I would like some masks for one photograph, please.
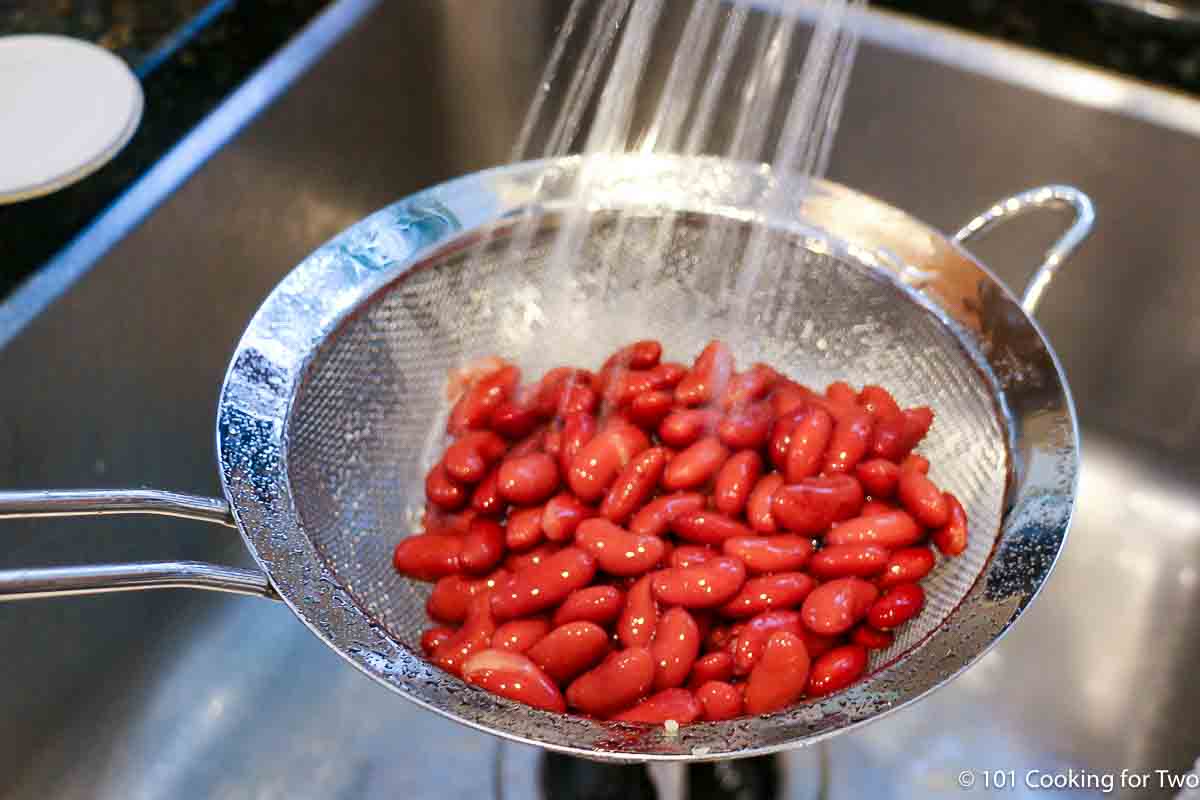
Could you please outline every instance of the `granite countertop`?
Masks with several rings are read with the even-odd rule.
[[[110,163],[80,183],[48,196],[0,208],[0,298],[67,244],[259,66],[332,0],[0,0],[0,33],[57,33],[89,39],[123,56],[140,79],[146,96],[144,119],[129,145]],[[1115,7],[1090,0],[871,0],[875,6],[911,14],[1116,71],[1164,86],[1200,95],[1200,26],[1154,24]]]

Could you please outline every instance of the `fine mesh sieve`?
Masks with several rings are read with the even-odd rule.
[[[360,222],[315,252],[284,279],[253,318],[234,356],[222,392],[217,425],[218,458],[232,518],[223,502],[152,493],[0,493],[0,516],[137,511],[179,514],[236,523],[270,581],[245,571],[186,564],[31,569],[0,573],[0,592],[16,597],[186,584],[280,597],[327,643],[381,683],[440,713],[489,732],[587,757],[629,760],[744,756],[812,742],[910,702],[954,676],[993,644],[1038,592],[1064,542],[1073,506],[1078,464],[1076,424],[1069,394],[1053,353],[1021,304],[955,243],[895,209],[831,183],[817,183],[794,215],[776,220],[758,210],[772,177],[765,168],[713,159],[625,156],[519,164],[459,179],[389,207]],[[659,338],[671,359],[688,360],[718,334],[743,364],[764,360],[808,385],[840,380],[887,385],[902,405],[930,405],[938,417],[920,451],[932,460],[934,481],[960,498],[970,519],[971,541],[963,557],[942,562],[926,581],[927,607],[886,652],[874,653],[868,678],[845,692],[768,716],[686,726],[677,733],[541,712],[469,686],[423,661],[418,645],[430,586],[399,577],[390,566],[391,551],[424,507],[423,478],[440,448],[446,372],[484,352],[512,358],[532,377],[560,363],[596,366],[614,348],[635,338]],[[962,229],[960,240],[1034,206],[1073,204],[1078,220],[1036,275],[1025,303],[1030,312],[1053,272],[1091,225],[1091,203],[1074,189],[1051,187],[1012,197]],[[742,296],[720,292],[738,278],[707,244],[716,225],[724,241],[743,242],[756,232],[768,236],[769,268],[747,278]],[[557,266],[555,233],[571,225],[579,246],[568,270]],[[588,171],[585,224],[578,225],[579,173]],[[520,258],[511,257],[512,237],[521,239]]]

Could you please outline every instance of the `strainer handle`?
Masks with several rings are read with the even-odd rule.
[[[259,571],[193,561],[171,561],[73,566],[0,569],[0,601],[79,595],[161,588],[192,588],[279,599],[267,577]],[[15,518],[141,514],[175,516],[236,527],[229,505],[224,499],[203,497],[149,489],[116,490],[0,491],[0,519]]]
[[[1021,299],[1022,308],[1031,316],[1035,312],[1043,294],[1062,264],[1091,231],[1095,217],[1094,207],[1090,198],[1077,188],[1063,185],[1049,185],[1028,190],[1001,200],[969,222],[954,235],[955,241],[964,244],[990,230],[1000,223],[1035,209],[1049,207],[1068,207],[1074,211],[1074,220],[1062,236],[1052,245],[1027,285]]]

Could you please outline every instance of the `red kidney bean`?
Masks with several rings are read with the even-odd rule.
[[[936,561],[935,556],[929,548],[924,546],[902,548],[893,552],[882,574],[877,581],[877,585],[884,589],[906,583],[915,583],[923,578],[934,568]]]
[[[674,568],[661,571],[650,576],[655,597],[663,603],[691,608],[710,608],[721,605],[736,595],[745,581],[745,567],[739,559],[721,556],[700,564],[682,568]]]
[[[509,550],[522,551],[530,549],[543,541],[545,537],[542,520],[545,508],[541,506],[513,510],[505,527],[505,545]]]
[[[852,407],[858,405],[858,395],[852,387],[844,381],[835,381],[827,387],[825,394],[828,399],[839,406],[848,407]]]
[[[448,447],[443,457],[444,468],[451,479],[464,483],[477,483],[485,476],[490,466],[501,458],[507,450],[507,445],[501,437],[490,431],[480,431],[472,430],[465,433]]]
[[[641,647],[632,647],[622,651],[612,653],[596,667],[577,678],[569,685],[566,695],[569,704],[587,714],[599,717],[607,717],[623,709],[628,708],[647,692],[651,686],[654,675],[654,662],[649,650]]]
[[[814,554],[809,562],[808,571],[817,578],[824,580],[846,577],[869,577],[883,572],[888,564],[890,553],[886,548],[871,544],[844,544],[826,547]]]
[[[712,652],[697,659],[693,666],[689,681],[689,687],[695,689],[711,681],[727,681],[732,678],[734,669],[734,658],[726,649],[716,652]]]
[[[900,477],[900,467],[887,459],[874,458],[859,463],[854,472],[868,495],[875,499],[883,499],[891,497],[895,491]]]
[[[728,459],[717,474],[714,486],[714,504],[718,511],[728,515],[738,515],[744,510],[750,495],[761,475],[763,466],[761,456],[753,450],[747,450],[738,453]]]
[[[922,474],[927,474],[930,468],[930,462],[924,457],[916,453],[910,453],[900,463],[899,468],[902,473],[906,471],[916,471]]]
[[[669,527],[678,537],[692,543],[704,545],[720,545],[727,539],[733,537],[748,537],[752,532],[745,526],[728,516],[712,511],[695,511],[679,514],[673,518]]]
[[[803,625],[800,612],[789,610],[775,610],[760,613],[741,625],[737,637],[732,646],[732,669],[734,674],[747,675],[761,656],[770,635],[778,631],[784,631],[803,636]]]
[[[508,570],[501,568],[483,578],[471,579],[458,575],[449,575],[438,580],[426,603],[427,612],[432,619],[445,623],[461,623],[466,619],[471,602],[478,595],[489,592],[509,578],[511,574]]]
[[[811,659],[815,659],[832,649],[839,644],[840,640],[838,636],[828,636],[819,634],[812,632],[808,627],[803,627],[800,633],[801,637],[804,641]]]
[[[782,609],[794,607],[802,602],[817,587],[817,582],[809,575],[799,572],[788,572],[761,576],[747,580],[737,595],[720,607],[719,611],[722,615],[730,617],[745,617],[754,615],[770,609]]]
[[[755,363],[748,369],[735,375],[731,378],[721,399],[720,406],[727,410],[750,404],[766,397],[781,378],[778,372],[767,365],[760,363]]]
[[[712,680],[704,684],[697,689],[695,695],[701,706],[703,719],[707,721],[720,721],[733,719],[742,715],[743,711],[743,698],[742,691],[736,686],[717,680]]]
[[[450,639],[454,635],[455,629],[448,627],[439,626],[430,628],[423,632],[421,639],[421,646],[422,650],[427,657],[431,656],[437,648]]]
[[[746,685],[745,708],[747,713],[757,715],[779,710],[796,702],[803,693],[808,681],[810,662],[803,640],[797,635],[784,631],[772,633],[768,639],[762,656],[752,670]]]
[[[432,534],[419,534],[403,538],[397,545],[393,554],[393,567],[401,574],[414,579],[426,581],[435,581],[444,576],[458,572],[460,568],[460,554],[463,548],[463,541],[460,537]]]
[[[596,419],[592,415],[584,413],[577,413],[564,416],[561,430],[558,454],[560,473],[564,476],[568,475],[575,456],[595,436],[597,429]],[[548,445],[547,451],[551,452]]]
[[[810,630],[821,635],[836,635],[846,632],[865,617],[878,596],[878,590],[873,584],[858,578],[851,577],[836,579],[820,585],[807,596],[801,610],[803,621]]]
[[[764,446],[768,441],[774,421],[774,416],[769,403],[762,402],[732,410],[719,422],[716,430],[720,441],[733,450],[758,449]]]
[[[660,725],[670,720],[680,724],[686,724],[694,721],[700,717],[703,711],[701,704],[690,691],[680,688],[668,688],[653,695],[626,711],[611,717],[612,721]]]
[[[708,344],[695,361],[692,368],[677,385],[675,391],[676,402],[685,406],[693,406],[704,405],[723,395],[726,390],[735,368],[733,355],[727,346],[722,342],[714,340]]]
[[[815,659],[810,669],[807,693],[810,698],[821,697],[841,690],[856,682],[866,669],[868,657],[866,650],[861,644],[850,644],[835,648]]]
[[[761,478],[757,483],[752,491],[747,504],[746,517],[752,529],[759,533],[775,533],[778,529],[772,512],[774,492],[783,484],[783,477],[777,473],[771,473]]]
[[[566,711],[566,705],[558,688],[550,678],[527,657],[519,653],[501,649],[487,649],[472,655],[462,666],[463,679],[490,692],[538,708],[559,713]]]
[[[645,370],[619,370],[607,374],[606,387],[604,393],[604,399],[617,407],[623,407],[629,405],[638,396],[645,393],[662,389],[661,371],[654,369]]]
[[[688,447],[704,436],[709,435],[716,431],[721,421],[720,413],[713,409],[685,409],[671,412],[659,425],[658,434],[663,444],[676,448]]]
[[[894,634],[887,631],[880,631],[868,625],[863,624],[856,627],[850,637],[851,642],[862,646],[868,649],[876,649],[881,650],[889,648],[894,642]]]
[[[945,498],[948,508],[948,521],[945,526],[935,531],[932,537],[933,542],[942,553],[947,556],[954,556],[961,555],[966,549],[968,541],[968,522],[966,514],[960,503],[954,495],[947,492]]]
[[[492,638],[492,648],[524,653],[539,641],[546,636],[550,629],[550,623],[541,617],[513,620],[498,626]]]
[[[627,411],[630,421],[642,428],[650,430],[656,429],[670,413],[674,403],[673,393],[666,390],[654,390],[639,394],[631,402]]]
[[[646,647],[652,642],[658,622],[658,605],[652,588],[653,576],[647,575],[638,580],[629,590],[626,596],[625,604],[617,624],[617,632],[618,640],[627,647]]]
[[[629,423],[622,423],[599,433],[584,445],[575,456],[567,476],[568,483],[573,492],[586,503],[594,503],[601,498],[626,464],[649,447],[649,440],[641,430]]]
[[[683,686],[699,654],[702,638],[696,622],[687,610],[677,607],[667,610],[659,619],[650,649],[655,665],[654,688],[658,690]]]
[[[561,551],[562,547],[555,543],[544,543],[527,552],[509,554],[504,563],[505,568],[511,572],[516,573],[540,564],[556,553]]]
[[[514,504],[526,506],[536,504],[545,500],[553,494],[559,483],[558,467],[553,458],[546,453],[534,453],[514,458],[505,459],[500,465],[498,477],[498,487],[501,497]]]
[[[520,379],[520,371],[515,366],[506,365],[491,373],[484,375],[467,388],[450,413],[447,428],[451,435],[459,435],[470,429],[478,429],[484,427],[497,407],[512,396]]]
[[[886,501],[872,500],[868,500],[864,505],[859,515],[863,517],[901,511],[900,508]]]
[[[594,515],[594,510],[586,505],[571,493],[565,492],[554,496],[545,505],[541,519],[541,526],[547,539],[556,542],[562,542],[571,539],[582,521]]]
[[[762,573],[783,572],[799,570],[808,560],[814,549],[809,538],[792,535],[778,535],[776,536],[759,536],[733,537],[725,540],[722,544],[724,554],[740,558],[750,573]]]
[[[721,554],[718,550],[706,546],[696,545],[679,545],[674,548],[668,560],[668,566],[676,568],[684,568],[696,564],[703,563]]]
[[[873,423],[871,415],[862,411],[843,415],[834,426],[825,455],[823,470],[828,475],[850,472],[863,459],[870,449],[872,441]]]
[[[617,350],[606,359],[602,366],[602,371],[620,368],[633,369],[649,369],[659,365],[662,353],[661,343],[655,340],[639,340]]]
[[[610,574],[620,576],[636,576],[644,574],[660,562],[665,553],[665,543],[657,537],[634,534],[603,518],[594,518],[582,521],[575,535],[576,545],[591,555],[601,569]]]
[[[570,384],[563,388],[555,416],[560,417],[574,413],[590,413],[594,412],[599,403],[599,397],[589,386],[581,384]]]
[[[633,516],[629,526],[630,531],[637,534],[659,536],[666,532],[672,520],[678,515],[703,509],[706,500],[702,495],[692,492],[680,492],[655,499],[642,508]]]
[[[834,523],[854,517],[860,510],[864,501],[862,487],[855,478],[845,475],[834,475],[827,477],[809,478],[794,484],[784,484],[773,493],[771,511],[776,524],[789,531],[800,534],[813,534],[826,530]]]
[[[770,400],[773,412],[777,418],[781,418],[801,409],[809,404],[813,394],[809,389],[793,381],[785,379],[775,386],[770,396]]]
[[[545,559],[542,563],[519,571],[492,593],[492,611],[496,618],[502,620],[528,616],[559,604],[568,594],[587,585],[595,574],[596,566],[594,559],[587,553],[577,548],[566,548]]]
[[[504,555],[505,530],[493,520],[478,516],[471,523],[467,534],[463,537],[458,562],[463,571],[475,574],[480,574],[490,571],[499,564]]]
[[[732,654],[732,648],[740,631],[741,623],[737,624],[714,624],[704,638],[703,651],[707,653],[718,652],[726,652]]]
[[[472,509],[459,513],[447,513],[434,506],[427,506],[422,521],[422,532],[429,534],[461,536],[466,533],[470,523],[477,514]]]
[[[499,491],[499,467],[492,467],[482,480],[477,484],[471,497],[471,509],[481,515],[494,516],[499,516],[503,514],[506,508],[506,504]]]
[[[444,463],[440,461],[428,473],[425,484],[426,496],[431,503],[446,511],[455,511],[465,506],[470,497],[466,489],[461,485],[453,481],[445,470]]]
[[[532,661],[557,683],[564,684],[578,676],[598,663],[608,654],[610,647],[608,634],[597,624],[582,620],[568,623],[557,627],[532,646],[526,654]]]
[[[552,418],[561,414],[564,396],[571,387],[580,386],[589,388],[593,377],[589,371],[568,367],[558,367],[548,371],[532,389],[532,403],[541,418]]]
[[[806,478],[814,477],[819,472],[834,431],[834,420],[827,412],[819,408],[814,408],[790,429],[789,442],[783,468],[786,483],[797,483]],[[838,423],[839,429],[843,423]]]
[[[901,414],[901,409],[892,396],[885,388],[875,385],[866,385],[857,397],[858,402],[871,416],[877,420]]]
[[[879,457],[898,462],[914,448],[925,436],[932,424],[934,416],[932,411],[927,407],[905,409],[900,415],[888,417],[880,420],[872,442],[872,452]]]
[[[902,506],[921,524],[930,528],[940,528],[949,522],[949,505],[942,493],[934,483],[924,474],[914,469],[902,470],[898,485],[898,498]]]
[[[800,422],[810,415],[812,408],[806,404],[784,415],[777,415],[772,425],[768,440],[768,455],[770,462],[782,473],[787,469],[787,458],[791,445],[791,435]]]
[[[495,625],[490,606],[490,593],[481,593],[471,600],[466,620],[462,627],[451,637],[440,645],[433,654],[431,662],[452,674],[461,675],[462,664],[474,653],[490,648],[492,637],[495,631]]]
[[[655,447],[644,451],[628,463],[618,476],[606,495],[600,507],[600,514],[615,523],[623,523],[652,496],[667,465],[669,454],[664,448]]]
[[[876,544],[891,550],[914,545],[923,535],[922,529],[910,515],[901,510],[867,516],[862,516],[842,522],[827,532],[823,540],[827,546],[846,544]]]
[[[587,621],[603,626],[609,625],[619,617],[625,604],[625,594],[614,586],[592,586],[571,592],[555,612],[553,619],[554,626],[558,626],[577,621]]]
[[[867,616],[867,621],[872,627],[882,630],[890,630],[907,622],[919,613],[924,604],[925,596],[920,584],[903,584],[891,588],[871,606]]]
[[[520,397],[505,401],[496,407],[490,416],[489,427],[497,433],[511,440],[521,439],[529,435],[542,420],[534,401],[534,397]]]

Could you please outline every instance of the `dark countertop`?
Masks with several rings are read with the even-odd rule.
[[[42,32],[82,37],[108,47],[124,57],[141,80],[146,97],[144,117],[133,139],[116,159],[80,183],[48,196],[0,208],[0,299],[66,245],[232,91],[331,0],[0,0],[0,34]],[[1200,28],[1147,22],[1124,11],[1085,0],[955,0],[874,0],[873,5],[914,15],[1124,73],[1164,86],[1200,95]]]

